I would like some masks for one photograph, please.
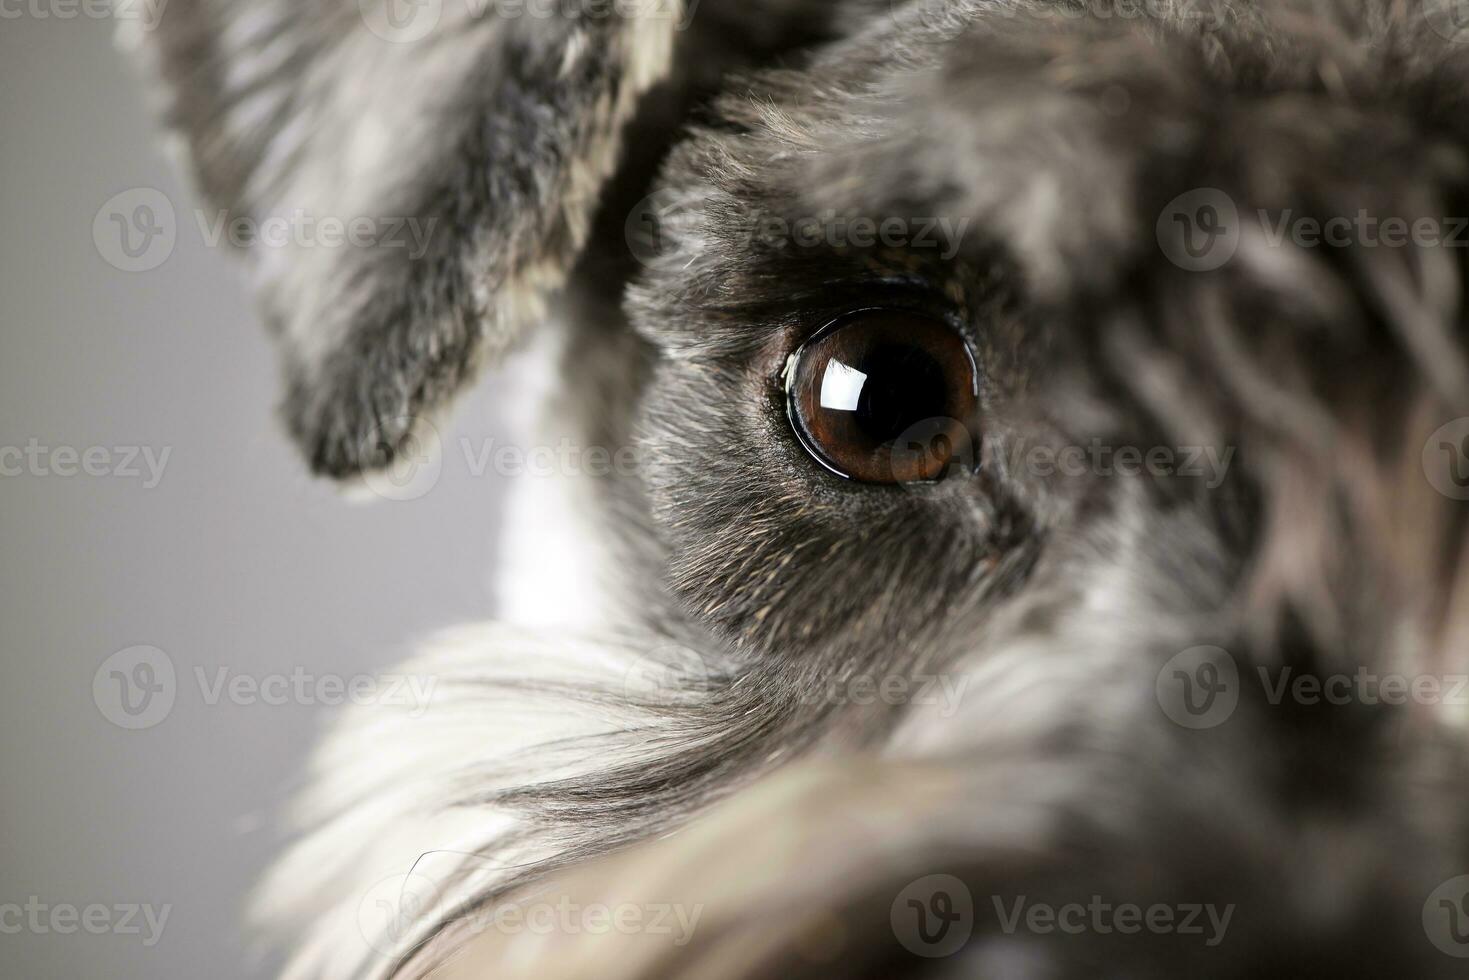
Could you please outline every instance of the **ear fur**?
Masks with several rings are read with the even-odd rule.
[[[250,273],[281,349],[286,380],[285,421],[315,473],[344,479],[385,465],[414,438],[414,425],[444,407],[542,311],[543,297],[560,284],[584,244],[598,193],[617,161],[620,132],[644,92],[668,72],[682,0],[545,5],[539,16],[508,16],[481,0],[342,0],[171,0],[149,25],[132,24],[122,42],[137,53],[158,90],[162,117],[181,145],[200,192],[225,221],[247,220],[259,234],[246,250]],[[262,230],[271,222],[290,228],[340,222],[351,235],[335,246],[293,234],[267,244]]]

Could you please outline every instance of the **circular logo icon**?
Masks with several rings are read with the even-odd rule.
[[[364,483],[376,496],[395,501],[420,499],[432,490],[441,476],[443,464],[442,442],[436,428],[425,419],[411,416],[401,416],[381,421],[365,441],[361,458],[370,461],[382,461],[383,465],[364,472]]]
[[[177,228],[176,216],[171,201],[162,192],[152,188],[133,188],[116,194],[103,204],[94,217],[92,232],[95,246],[103,259],[113,267],[128,273],[149,271],[162,265],[171,255],[176,244]]]
[[[636,662],[626,673],[624,679],[624,695],[628,701],[638,703],[674,703],[683,702],[707,692],[711,686],[712,673],[706,660],[697,652],[681,645],[670,644],[658,648]]]
[[[150,728],[162,722],[170,712],[175,700],[177,688],[174,664],[165,652],[153,646],[140,645],[123,649],[106,658],[93,675],[93,697],[98,709],[107,720],[121,728],[137,730]]]
[[[919,879],[906,886],[898,895],[891,906],[890,919],[895,936],[903,947],[917,956],[935,958],[950,956],[962,949],[972,933],[974,924],[973,898],[965,883],[954,875],[934,874]]]
[[[1446,40],[1461,43],[1469,40],[1469,0],[1422,0],[1422,13],[1431,30]]]
[[[396,956],[413,934],[415,926],[425,921],[438,899],[438,887],[432,878],[416,871],[380,880],[364,895],[357,912],[358,927],[364,939],[374,951],[385,956]]]
[[[642,199],[631,209],[625,224],[625,239],[630,252],[639,263],[651,268],[675,251],[674,235],[678,222],[686,216],[683,198],[672,189],[662,189]]]
[[[1460,417],[1440,426],[1426,441],[1421,454],[1422,467],[1428,481],[1435,490],[1447,497],[1458,500],[1469,500],[1469,417]]]
[[[1469,958],[1469,875],[1460,875],[1441,884],[1430,894],[1423,907],[1422,922],[1426,935],[1435,947],[1447,955],[1458,958]]]
[[[1218,646],[1194,646],[1170,658],[1156,676],[1155,691],[1158,702],[1169,719],[1183,727],[1193,729],[1206,729],[1216,727],[1226,721],[1237,707],[1240,695],[1240,683],[1237,665],[1228,652]]]
[[[1156,236],[1161,249],[1170,262],[1187,271],[1210,271],[1220,268],[1232,258],[1239,245],[1241,229],[1237,208],[1231,198],[1221,190],[1210,188],[1198,188],[1175,197],[1162,211],[1156,225]]]
[[[437,26],[442,15],[443,0],[359,0],[359,10],[365,25],[372,34],[391,43],[412,43],[427,37]]]
[[[892,474],[922,474],[921,478],[899,479],[902,487],[919,487],[939,482],[952,476],[964,476],[974,473],[979,464],[979,455],[975,440],[965,425],[956,419],[944,417],[934,417],[917,422],[905,429],[891,445]]]

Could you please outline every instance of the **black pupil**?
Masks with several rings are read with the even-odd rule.
[[[864,435],[879,445],[894,440],[918,422],[947,415],[945,375],[941,364],[920,348],[909,345],[883,343],[872,347],[855,367],[866,376],[855,410],[854,419]]]

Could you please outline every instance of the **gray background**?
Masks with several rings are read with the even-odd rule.
[[[5,668],[0,680],[0,905],[36,898],[50,906],[131,903],[172,906],[160,943],[144,949],[141,935],[0,934],[0,978],[222,978],[270,975],[272,960],[252,956],[239,925],[244,895],[280,842],[278,810],[330,708],[312,704],[206,704],[194,668],[260,678],[301,668],[314,675],[371,673],[403,657],[425,632],[489,612],[486,583],[503,479],[473,474],[449,457],[433,491],[415,501],[353,505],[310,478],[275,424],[275,361],[231,254],[206,245],[191,211],[195,203],[162,154],[132,66],[114,51],[106,19],[0,18],[0,214],[4,218],[0,282],[0,446],[172,448],[160,485],[145,490],[139,477],[0,476],[0,644]],[[106,263],[91,233],[97,210],[116,193],[141,186],[159,189],[177,206],[177,244],[165,263],[151,272],[126,273]],[[165,650],[178,671],[177,701],[161,724],[128,732],[109,722],[93,701],[93,676],[109,654],[141,643]],[[444,439],[498,437],[493,407],[482,394],[460,412]]]

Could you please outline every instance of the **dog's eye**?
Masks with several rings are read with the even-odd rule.
[[[799,440],[815,459],[840,476],[872,483],[928,482],[937,480],[959,467],[972,468],[975,458],[975,434],[970,432],[978,391],[975,362],[962,336],[938,320],[908,311],[874,309],[849,313],[823,328],[789,358],[785,375],[788,415]]]

